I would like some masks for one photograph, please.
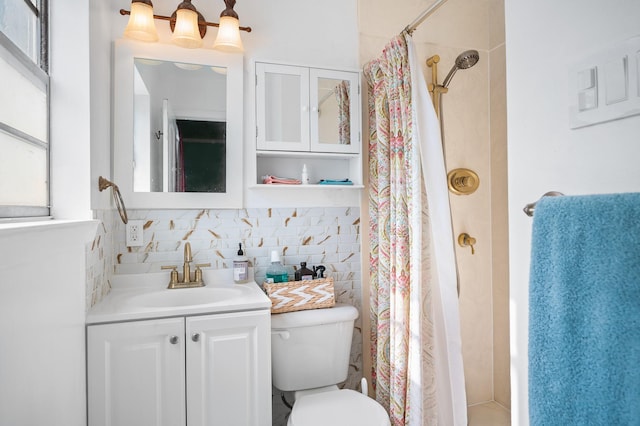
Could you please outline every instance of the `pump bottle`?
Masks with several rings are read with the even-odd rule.
[[[239,243],[239,249],[237,253],[237,257],[234,258],[233,263],[233,267],[234,281],[237,283],[245,283],[248,279],[248,258],[244,254],[242,247],[242,243]]]

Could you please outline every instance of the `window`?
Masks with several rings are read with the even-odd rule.
[[[1,0],[0,5],[0,218],[42,216],[49,216],[49,87],[48,64],[48,25],[47,0]]]

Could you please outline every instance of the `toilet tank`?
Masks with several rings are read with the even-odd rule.
[[[359,316],[356,307],[344,304],[337,304],[332,308],[318,309],[271,315],[272,341],[272,380],[275,387],[284,391],[293,391],[333,385],[343,382],[347,378],[354,321]]]

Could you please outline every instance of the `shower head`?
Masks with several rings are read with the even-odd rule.
[[[478,62],[479,58],[478,51],[474,50],[468,50],[461,53],[456,59],[454,65],[448,74],[443,81],[442,86],[446,88],[455,74],[458,69],[467,69],[472,67]]]

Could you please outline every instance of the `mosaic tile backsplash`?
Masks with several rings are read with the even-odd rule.
[[[87,251],[87,303],[88,309],[110,291],[111,274],[123,274],[157,272],[165,265],[182,265],[185,242],[191,243],[193,263],[211,263],[213,269],[230,268],[240,242],[254,269],[256,283],[263,283],[272,250],[278,251],[292,281],[295,268],[305,261],[308,267],[323,264],[326,268],[326,276],[334,277],[337,302],[352,304],[361,312],[360,208],[356,207],[344,208],[334,207],[320,208],[279,208],[224,210],[133,210],[128,212],[129,220],[142,220],[144,224],[144,247],[126,247],[124,225],[114,211],[96,212],[96,217],[102,221],[95,239]],[[356,321],[352,346],[349,376],[343,387],[358,390],[362,365],[362,343],[361,318]],[[274,389],[273,426],[284,425],[289,411],[281,401],[279,393]]]
[[[100,210],[94,212],[94,219],[100,220],[100,224],[97,229],[96,234],[92,242],[87,245],[85,251],[86,277],[86,310],[88,310],[102,299],[111,290],[111,278],[114,268],[113,231],[114,220],[120,220],[118,215],[114,215],[112,211],[106,211]]]

